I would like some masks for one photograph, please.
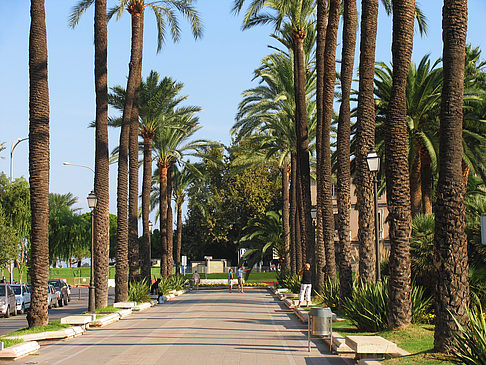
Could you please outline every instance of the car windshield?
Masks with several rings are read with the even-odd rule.
[[[49,285],[50,284],[57,288],[60,288],[61,286],[59,281],[49,281]]]
[[[0,285],[0,296],[5,296],[6,288],[6,286],[4,285]]]
[[[14,290],[15,295],[19,295],[23,294],[21,292],[21,287],[19,286],[12,286],[13,292]]]

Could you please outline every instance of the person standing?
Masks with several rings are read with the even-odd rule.
[[[302,277],[300,294],[299,297],[299,301],[297,307],[300,307],[304,300],[304,298],[307,303],[306,307],[310,306],[311,302],[312,278],[312,273],[310,269],[310,264],[306,263],[303,268],[299,273]]]
[[[233,270],[234,269],[230,268],[228,274],[228,280],[229,290],[230,294],[232,292],[232,288],[233,282],[232,283],[233,277]]]
[[[200,276],[198,272],[196,271],[194,271],[193,278],[194,284],[196,288],[197,291],[200,283]]]
[[[238,291],[242,293],[244,292],[243,287],[243,277],[244,271],[240,265],[237,270],[236,275],[238,283]]]

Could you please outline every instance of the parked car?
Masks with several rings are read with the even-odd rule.
[[[16,300],[16,304],[17,312],[21,313],[21,314],[25,313],[26,310],[30,308],[31,300],[31,295],[29,287],[25,284],[11,284],[11,286],[15,294]]]
[[[48,284],[48,308],[57,307],[58,307],[58,303],[60,298],[60,292],[57,292],[54,286],[50,284]]]
[[[14,292],[10,285],[6,284],[0,284],[0,314],[1,314],[8,318],[11,314],[15,316],[17,313],[16,300]]]
[[[55,289],[58,294],[58,304],[60,308],[64,305],[68,305],[69,300],[70,300],[69,296],[68,287],[67,283],[64,280],[60,279],[57,279],[53,280],[49,280],[48,283],[52,285]]]

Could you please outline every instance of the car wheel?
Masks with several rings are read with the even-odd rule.
[[[59,298],[58,305],[59,307],[63,307],[63,302],[62,297],[60,300]]]
[[[17,314],[17,308],[18,307],[14,306],[13,316],[16,316]]]
[[[20,310],[20,314],[24,314],[25,312],[25,306],[23,303]]]
[[[68,300],[66,297],[64,300],[64,305],[67,306],[68,304]]]
[[[10,316],[10,307],[8,306],[6,310],[5,317],[5,318],[9,318]]]

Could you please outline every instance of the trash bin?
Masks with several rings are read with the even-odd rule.
[[[311,334],[318,336],[329,336],[332,331],[332,310],[328,307],[312,307],[309,312],[309,316],[311,323]]]
[[[332,321],[333,313],[329,307],[312,307],[309,312],[308,321],[308,350],[310,353],[310,339],[311,335],[320,336],[325,336],[329,338],[330,342],[330,349],[332,352]]]

